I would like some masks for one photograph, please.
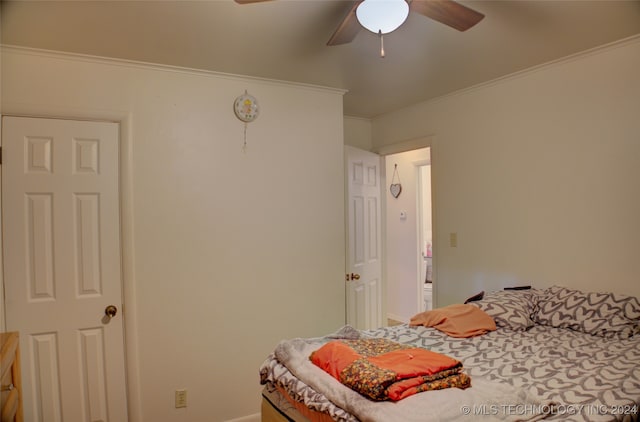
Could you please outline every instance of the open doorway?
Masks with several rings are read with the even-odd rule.
[[[396,321],[407,322],[415,314],[425,310],[425,305],[433,306],[432,296],[436,283],[433,268],[433,238],[431,188],[431,152],[429,147],[384,156],[386,180],[386,216],[385,220],[386,236],[385,253],[386,293],[386,309],[388,318]],[[399,195],[397,186],[392,189],[391,185],[400,185]]]

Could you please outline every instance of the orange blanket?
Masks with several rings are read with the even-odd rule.
[[[455,359],[429,350],[401,344],[385,339],[360,339],[356,340],[342,340],[330,341],[311,354],[310,359],[313,363],[350,388],[375,400],[385,400],[390,399],[396,401],[419,392],[452,387],[465,388],[470,386],[470,378],[462,372],[462,364]]]
[[[496,330],[496,325],[492,317],[478,307],[471,304],[455,304],[433,310],[420,313],[411,318],[409,325],[414,326],[422,325],[428,327],[432,327],[444,332],[452,337],[462,338],[471,337],[484,334],[490,331]]]

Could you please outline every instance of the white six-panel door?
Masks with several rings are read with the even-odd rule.
[[[91,422],[104,421],[123,422],[127,420],[122,311],[118,163],[119,126],[115,123],[12,117],[3,117],[3,139],[2,190],[6,318],[7,329],[20,331],[25,422]],[[105,316],[105,310],[111,304],[118,309],[114,317]]]
[[[347,206],[347,272],[346,277],[347,323],[359,329],[377,328],[383,325],[382,304],[381,218],[380,157],[376,154],[351,147],[345,147]]]

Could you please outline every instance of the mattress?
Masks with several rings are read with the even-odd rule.
[[[524,389],[539,398],[541,403],[553,401],[554,407],[546,419],[569,421],[611,421],[616,420],[633,421],[638,420],[638,406],[640,402],[640,335],[626,339],[607,339],[567,329],[536,325],[525,331],[518,331],[502,328],[479,337],[456,339],[432,328],[401,325],[362,332],[365,336],[388,339],[425,348],[454,357],[462,362],[468,375],[474,380],[490,380],[505,384],[517,389]],[[296,400],[313,410],[328,414],[336,421],[357,421],[357,417],[337,406],[322,393],[315,390],[298,378],[271,353],[260,369],[261,383],[270,383],[280,387]],[[505,412],[526,412],[527,409],[500,409],[500,403],[496,402],[490,407],[480,407],[470,410],[477,415]],[[319,346],[323,339],[313,339]]]
[[[483,292],[473,304],[489,315],[495,322],[495,331],[469,338],[455,338],[432,327],[402,325],[362,331],[346,326],[329,335],[318,338],[283,340],[267,358],[260,369],[260,383],[275,387],[291,403],[303,403],[305,408],[327,415],[334,420],[352,422],[363,420],[381,421],[396,420],[423,422],[441,420],[534,420],[605,422],[614,421],[638,421],[640,402],[640,302],[638,298],[611,293],[586,293],[557,286],[543,290]],[[336,339],[356,339],[360,338],[381,338],[447,355],[462,362],[465,373],[471,377],[471,387],[463,390],[453,388],[419,393],[395,403],[372,401],[348,388],[309,361],[309,355],[327,342]],[[419,314],[411,321],[427,325],[428,318]]]
[[[328,414],[312,410],[307,407],[303,403],[291,398],[285,390],[268,382],[263,389],[262,394],[262,422],[281,422],[285,421],[306,422],[332,422],[333,420]]]

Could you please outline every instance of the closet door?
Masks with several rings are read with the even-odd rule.
[[[20,331],[25,420],[37,422],[88,421],[127,421],[123,333],[118,161],[119,127],[116,123],[13,117],[4,117],[2,135],[3,150],[2,181],[3,234],[6,300],[6,323],[9,330]]]

